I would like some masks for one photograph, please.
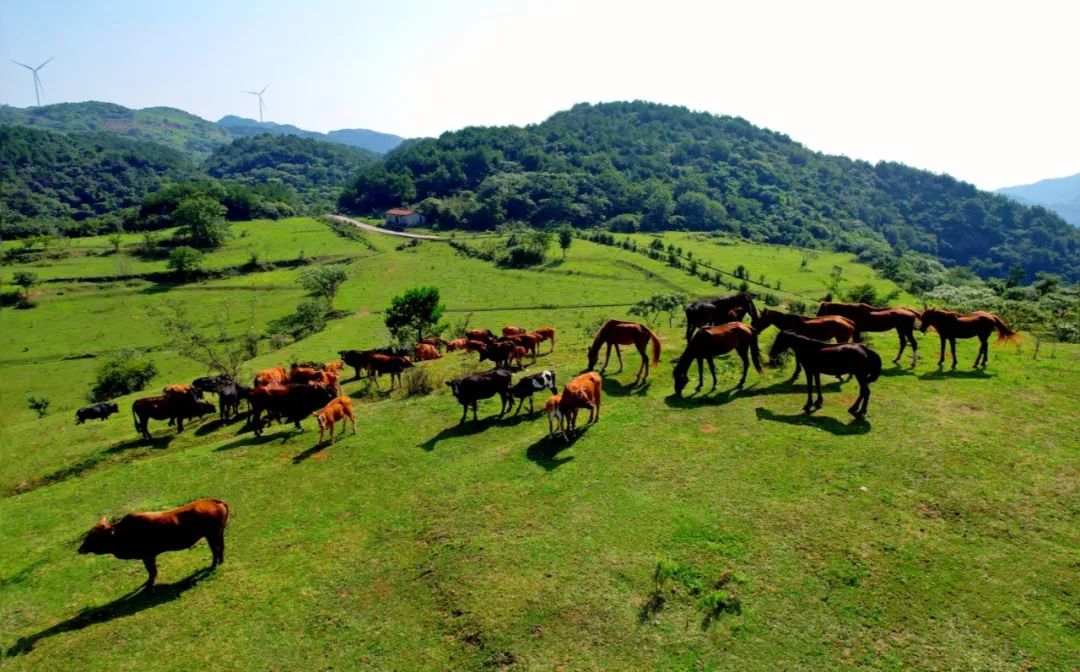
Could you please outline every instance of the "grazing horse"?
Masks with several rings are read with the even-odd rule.
[[[749,314],[754,321],[758,318],[758,312],[753,302],[753,294],[746,292],[709,299],[696,301],[686,307],[685,312],[687,325],[685,337],[689,343],[695,328],[726,323],[730,321],[739,321],[744,314]]]
[[[675,366],[674,371],[675,394],[680,397],[689,380],[688,371],[692,361],[696,359],[698,365],[699,381],[695,392],[701,390],[703,383],[703,362],[707,359],[713,380],[712,389],[716,389],[717,381],[713,357],[735,350],[741,358],[743,365],[742,375],[736,387],[741,389],[744,384],[749,366],[747,351],[751,354],[754,367],[759,374],[763,373],[758,345],[757,332],[753,327],[741,322],[730,322],[723,325],[697,329]]]
[[[864,303],[821,302],[817,316],[836,315],[846,317],[855,323],[856,329],[854,340],[858,341],[860,332],[878,332],[896,330],[900,340],[900,348],[892,363],[898,364],[907,344],[911,345],[912,351],[911,368],[916,365],[918,353],[918,346],[914,336],[915,323],[921,316],[918,311],[903,307],[885,308],[877,308]]]
[[[881,371],[881,360],[879,355],[865,345],[857,343],[847,343],[835,345],[798,335],[791,331],[781,331],[770,351],[770,357],[775,358],[788,349],[792,349],[806,371],[807,383],[807,401],[802,410],[808,413],[823,405],[820,378],[822,373],[832,375],[853,374],[859,385],[860,391],[855,403],[847,410],[857,418],[865,417],[870,393],[869,384],[878,379]],[[812,399],[816,383],[817,400]]]
[[[851,320],[839,315],[829,315],[818,317],[810,317],[766,309],[762,310],[758,319],[751,323],[760,333],[770,326],[775,326],[781,331],[788,330],[800,335],[823,341],[835,339],[837,343],[845,343],[854,340],[857,330],[855,323]],[[801,371],[801,364],[796,357],[796,366],[791,381],[796,381]]]
[[[612,346],[614,346],[619,362],[619,373],[624,369],[619,345],[632,345],[636,346],[642,359],[642,363],[635,377],[635,382],[648,379],[650,362],[646,352],[647,343],[652,342],[652,365],[658,365],[662,345],[655,333],[639,323],[609,320],[599,330],[588,350],[588,370],[594,369],[598,360],[599,351],[602,345],[607,345],[605,361],[601,371],[605,370],[609,362]]]
[[[945,343],[949,342],[952,359],[952,369],[957,368],[956,347],[956,338],[964,338],[979,337],[980,347],[973,368],[985,367],[988,360],[988,338],[995,329],[1000,343],[1020,340],[1020,334],[1010,329],[1000,317],[989,312],[979,311],[966,314],[938,309],[928,309],[923,312],[920,330],[924,333],[931,327],[938,332],[941,344],[938,366],[942,367],[945,357]]]
[[[554,327],[547,326],[536,329],[532,334],[539,337],[539,342],[551,340],[551,348],[550,352],[554,351],[556,336],[556,331]]]

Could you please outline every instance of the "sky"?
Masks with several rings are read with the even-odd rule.
[[[1011,2],[946,0],[893,2],[775,1],[652,2],[589,0],[362,1],[200,0],[164,3],[139,0],[0,0],[0,103],[26,108],[34,103],[31,74],[7,59],[35,65],[55,57],[41,72],[44,103],[103,100],[134,108],[170,105],[214,121],[227,113],[258,118],[257,99],[242,90],[267,88],[265,119],[312,129],[367,128],[411,137],[432,136],[469,125],[534,124],[581,101],[650,100],[717,114],[735,115],[784,134],[812,149],[871,161],[890,160],[954,176],[987,190],[1080,172],[1080,90],[1077,86],[1079,4],[1068,0]]]

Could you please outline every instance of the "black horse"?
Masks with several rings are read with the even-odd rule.
[[[754,295],[748,292],[743,292],[736,294],[693,302],[685,308],[686,322],[687,326],[685,337],[688,343],[697,327],[719,325],[734,321],[741,321],[744,316],[749,314],[752,320],[758,320],[758,312],[753,302]]]
[[[865,345],[856,343],[832,344],[798,335],[790,331],[781,331],[770,351],[770,357],[775,358],[788,349],[792,350],[806,372],[807,380],[807,401],[802,410],[809,413],[823,405],[820,378],[821,373],[832,375],[853,374],[860,387],[859,395],[848,411],[857,418],[865,417],[870,393],[869,384],[879,378],[882,364],[880,356]],[[816,384],[817,400],[813,401],[813,392]]]

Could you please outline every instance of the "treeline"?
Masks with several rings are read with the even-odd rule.
[[[781,134],[756,127],[743,119],[692,112],[684,108],[634,102],[576,106],[537,125],[525,127],[469,128],[433,139],[406,143],[357,176],[338,201],[343,209],[363,212],[412,203],[439,227],[485,230],[516,220],[540,229],[565,222],[579,228],[600,226],[619,232],[679,229],[728,232],[755,241],[882,255],[910,250],[930,254],[948,265],[967,265],[984,277],[1003,276],[1016,266],[1031,280],[1039,270],[1057,273],[1073,280],[1080,276],[1080,233],[1049,210],[1025,206],[950,178],[891,163],[872,164],[813,152]]]

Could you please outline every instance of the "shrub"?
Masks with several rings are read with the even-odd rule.
[[[181,201],[172,216],[174,221],[180,228],[178,234],[195,248],[214,248],[220,246],[228,235],[228,230],[225,220],[227,209],[217,201],[206,196],[194,196]]]
[[[772,307],[779,306],[781,302],[779,298],[775,294],[771,293],[766,293],[763,298],[765,305]]]
[[[787,306],[789,312],[799,314],[806,314],[807,306],[805,302],[801,300],[795,300],[788,302]]]
[[[425,367],[414,367],[405,371],[402,377],[402,383],[406,396],[424,396],[430,394],[436,390],[440,384],[431,373],[429,368]]]
[[[329,265],[325,266],[319,266],[305,271],[299,275],[298,282],[310,295],[322,298],[326,303],[328,308],[332,308],[333,301],[347,277],[344,267],[340,265]]]
[[[157,373],[157,368],[153,361],[132,350],[125,350],[111,356],[98,368],[89,398],[95,402],[102,401],[144,389],[149,382]]]
[[[45,397],[37,397],[32,395],[27,397],[27,403],[29,408],[37,413],[39,419],[45,416],[51,403],[49,399]]]
[[[181,246],[173,249],[169,254],[166,264],[169,269],[184,277],[200,269],[203,259],[203,254],[198,250],[189,246]]]

